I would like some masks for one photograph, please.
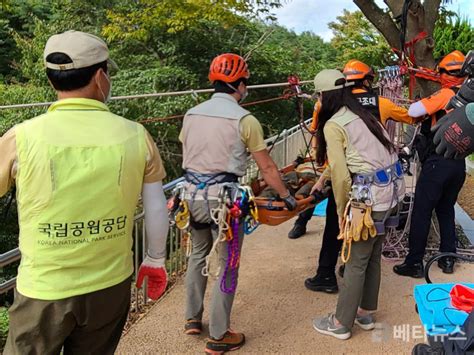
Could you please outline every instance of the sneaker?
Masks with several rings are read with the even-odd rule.
[[[312,291],[330,293],[330,294],[338,292],[338,286],[336,276],[333,274],[328,276],[324,276],[320,274],[316,274],[313,278],[307,278],[304,283],[306,288]]]
[[[407,276],[415,278],[421,278],[424,276],[424,272],[423,265],[422,263],[409,264],[405,262],[404,263],[397,265],[393,266],[393,271],[397,274],[401,276]]]
[[[292,239],[296,239],[302,236],[306,233],[306,226],[301,225],[297,223],[295,223],[293,227],[289,232],[288,234],[288,238]]]
[[[200,320],[196,320],[190,319],[191,320],[187,320],[187,321],[184,328],[185,328],[185,334],[190,335],[197,335],[201,334],[202,330],[202,323]]]
[[[425,344],[417,344],[412,350],[412,355],[444,355],[445,353],[443,349],[443,347],[438,347],[432,346]]]
[[[341,340],[346,340],[351,337],[351,333],[350,329],[342,325],[338,326],[337,327],[334,323],[335,314],[330,314],[326,317],[322,318],[318,318],[313,321],[313,326],[316,331],[322,334],[329,335]]]
[[[370,314],[366,314],[368,315],[361,316],[357,315],[354,323],[364,330],[371,330],[375,329],[375,322],[373,316]]]
[[[243,346],[245,342],[245,337],[243,333],[239,333],[228,330],[221,339],[217,339],[209,338],[206,347],[205,352],[209,354],[215,355],[222,354],[226,352],[236,350]]]

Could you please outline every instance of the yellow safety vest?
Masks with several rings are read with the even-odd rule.
[[[17,186],[17,197],[19,213],[21,263],[18,271],[17,290],[27,297],[46,300],[55,300],[100,290],[120,283],[132,274],[132,233],[135,210],[143,182],[147,151],[143,126],[111,113],[103,103],[88,99],[66,99],[55,102],[45,114],[20,124],[15,128],[18,159]]]

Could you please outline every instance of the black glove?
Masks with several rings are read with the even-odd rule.
[[[432,131],[436,132],[433,140],[436,146],[436,153],[447,158],[463,159],[474,151],[474,102],[466,106],[458,108],[447,114],[433,127]]]
[[[280,197],[281,199],[285,204],[288,210],[291,211],[295,210],[297,207],[297,202],[295,198],[288,192],[288,195],[284,197]]]
[[[322,190],[316,190],[311,194],[314,198],[313,204],[317,204],[327,198],[331,189],[331,186],[326,184]]]
[[[304,163],[305,161],[304,157],[300,156],[299,156],[293,161],[293,165],[296,166],[297,166]]]

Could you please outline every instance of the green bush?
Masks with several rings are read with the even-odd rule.
[[[9,324],[8,309],[5,307],[1,307],[0,310],[0,349],[4,349],[3,348],[5,344],[8,333]]]

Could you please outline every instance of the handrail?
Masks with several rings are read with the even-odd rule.
[[[20,252],[18,246],[17,248],[10,250],[2,254],[0,254],[0,267],[4,268],[3,267],[16,261],[20,259]]]
[[[211,88],[209,89],[204,89],[190,90],[171,92],[154,93],[131,95],[119,96],[115,96],[110,98],[111,101],[122,100],[138,99],[143,98],[153,98],[173,96],[188,95],[194,95],[206,93],[211,93],[215,90]],[[0,106],[0,110],[5,109],[34,108],[32,107],[43,107],[51,105],[54,102],[37,102],[39,103],[20,104],[16,104],[6,105]],[[288,81],[284,83],[276,83],[253,85],[249,85],[246,89],[251,90],[265,88],[284,87],[289,85]],[[312,83],[312,80],[300,81],[301,85]]]

